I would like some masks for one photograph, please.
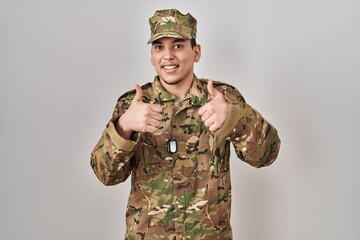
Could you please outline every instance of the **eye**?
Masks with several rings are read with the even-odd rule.
[[[175,47],[173,48],[178,49],[180,49],[184,46],[181,44],[177,44],[173,46]]]
[[[158,50],[164,49],[163,48],[163,46],[161,45],[155,45],[154,44],[153,49]]]

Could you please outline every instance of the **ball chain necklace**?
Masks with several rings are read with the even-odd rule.
[[[170,135],[169,139],[168,139],[166,144],[167,150],[170,154],[175,154],[178,150],[178,145],[177,141],[173,135],[173,131],[172,133],[173,127],[173,120],[180,104],[185,100],[186,96],[185,97],[181,99],[177,99],[176,97],[176,101],[175,103],[173,115],[170,122],[171,126],[170,127]]]

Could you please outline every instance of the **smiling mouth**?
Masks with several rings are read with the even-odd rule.
[[[163,69],[168,70],[173,70],[179,67],[180,66],[176,64],[172,64],[170,65],[166,65],[162,66]]]

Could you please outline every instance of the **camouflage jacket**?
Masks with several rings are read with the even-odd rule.
[[[192,86],[185,98],[180,102],[164,89],[157,76],[153,82],[142,86],[144,102],[160,104],[163,108],[163,119],[161,125],[155,133],[134,133],[132,140],[126,140],[119,135],[115,128],[116,120],[128,109],[136,91],[131,91],[120,97],[114,110],[113,115],[91,155],[91,165],[98,179],[106,185],[112,185],[124,182],[131,173],[131,190],[126,211],[126,239],[132,240],[143,239],[147,240],[158,239],[190,239],[195,240],[216,239],[227,240],[232,239],[232,234],[230,222],[231,200],[231,188],[229,164],[230,142],[234,146],[236,153],[239,158],[255,167],[262,167],[270,165],[276,158],[280,147],[280,142],[276,129],[271,125],[253,108],[246,103],[238,90],[229,85],[214,81],[214,87],[223,93],[229,104],[227,119],[222,127],[212,134],[200,119],[198,109],[208,101],[207,80],[195,78]],[[177,153],[168,153],[166,144],[171,135],[177,142]]]

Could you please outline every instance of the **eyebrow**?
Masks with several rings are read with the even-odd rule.
[[[172,42],[172,43],[185,42],[185,39],[177,38],[176,40],[175,38]]]
[[[172,41],[173,45],[175,43],[185,42],[186,40],[181,38],[177,38]],[[162,44],[162,41],[160,40],[156,40],[152,42],[152,45],[161,44]]]
[[[152,43],[152,45],[159,44],[161,44],[161,41],[159,40],[154,40]]]

